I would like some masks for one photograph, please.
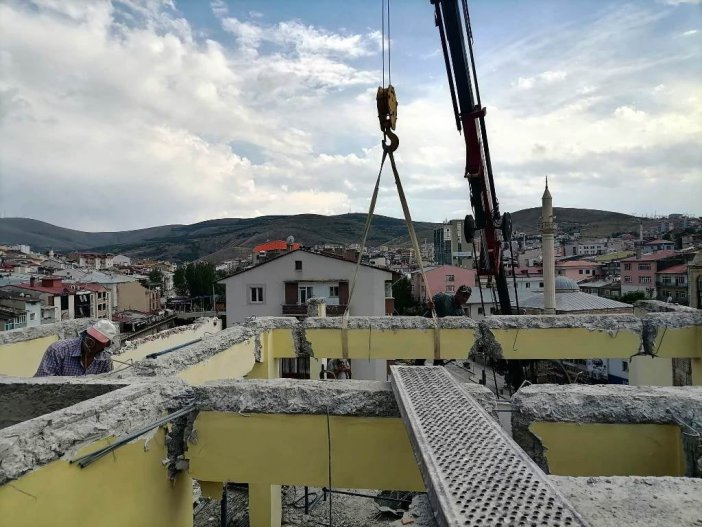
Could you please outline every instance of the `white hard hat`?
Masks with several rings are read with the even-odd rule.
[[[92,326],[87,329],[87,334],[104,344],[109,345],[118,334],[118,328],[112,321],[105,319],[99,320]]]

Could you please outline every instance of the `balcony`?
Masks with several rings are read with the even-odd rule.
[[[282,312],[283,316],[307,316],[307,304],[282,304]],[[326,304],[326,312],[327,316],[342,316],[345,311],[347,306],[346,304],[334,305]]]

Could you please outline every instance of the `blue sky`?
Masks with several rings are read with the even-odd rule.
[[[129,0],[113,1],[8,0],[0,5],[0,212],[5,216],[26,216],[85,230],[116,230],[228,217],[307,213],[333,214],[366,211],[381,154],[374,99],[381,78],[380,0],[190,1]],[[538,206],[547,175],[556,206],[594,208],[632,213],[702,212],[702,4],[699,0],[597,1],[539,1],[473,0],[470,4],[482,98],[485,106],[498,196],[503,212]],[[438,221],[467,214],[467,185],[463,178],[464,146],[454,124],[439,40],[429,0],[394,0],[391,5],[392,79],[399,95],[398,163],[415,220]],[[377,213],[402,216],[390,173],[384,177]]]

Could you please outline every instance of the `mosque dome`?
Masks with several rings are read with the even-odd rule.
[[[555,280],[555,289],[556,293],[575,292],[579,292],[580,289],[576,281],[572,279],[565,276],[557,276]]]

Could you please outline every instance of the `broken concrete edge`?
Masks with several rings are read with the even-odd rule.
[[[532,329],[585,329],[591,331],[604,331],[613,336],[620,332],[625,331],[640,334],[642,326],[641,319],[633,315],[618,314],[616,315],[496,315],[487,317],[479,323],[490,330],[504,330],[517,329],[521,330]]]
[[[127,340],[118,351],[116,354],[121,354],[136,348],[145,343],[166,339],[172,336],[190,331],[196,331],[204,326],[213,326],[213,321],[215,321],[212,333],[215,333],[216,323],[216,318],[201,317],[191,324],[176,327],[161,331],[155,334],[132,340]]]
[[[254,354],[257,354],[260,362],[260,344],[261,332],[252,324],[245,324],[232,327],[210,335],[204,336],[202,340],[184,347],[154,358],[145,358],[134,362],[133,366],[124,368],[112,374],[115,378],[125,378],[145,376],[149,377],[174,375],[188,368],[204,361],[236,345],[252,340],[254,341]]]
[[[212,381],[193,388],[198,411],[213,411],[246,414],[299,414],[365,417],[400,417],[399,410],[389,382],[378,381],[347,380],[343,381],[321,380],[277,379],[265,380],[234,380]],[[462,384],[468,394],[474,398],[482,407],[496,419],[496,397],[490,390],[480,384]]]
[[[698,326],[702,326],[702,310],[694,310],[690,312],[663,312],[649,313],[642,317],[642,321],[644,325],[650,325],[657,328],[684,328]]]
[[[0,430],[0,485],[16,479],[27,473],[53,461],[73,458],[79,449],[105,437],[122,435],[156,420],[168,413],[183,407],[186,401],[192,401],[192,393],[187,384],[176,379],[168,378],[145,383],[136,383],[79,403]]]
[[[512,396],[513,420],[592,423],[635,423],[674,424],[681,419],[691,427],[702,430],[702,386],[668,387],[616,385],[588,385],[574,384],[564,385],[540,384],[527,386],[521,389]]]
[[[544,384],[524,387],[511,397],[513,412],[511,417],[513,438],[545,472],[549,471],[541,439],[530,430],[530,425],[535,422],[622,424],[667,424],[679,426],[683,432],[695,434],[702,433],[702,387],[658,387],[615,385],[548,385]],[[702,454],[694,442],[683,439],[684,449],[690,460],[687,464],[688,475],[702,475],[702,467],[695,469],[695,459],[700,458],[697,463],[702,461]]]
[[[669,303],[657,300],[639,300],[634,303],[635,310],[637,309],[648,312],[667,312],[690,313],[699,313],[699,310],[692,307]]]
[[[424,317],[396,316],[353,316],[348,318],[347,329],[363,329],[387,331],[406,329],[425,329],[430,330],[435,327],[433,319]],[[342,329],[342,317],[325,317],[321,318],[309,317],[298,323],[305,329]],[[466,329],[475,330],[477,322],[469,317],[443,317],[438,320],[439,328],[444,329]]]
[[[53,336],[57,336],[59,340],[63,339],[76,337],[97,321],[97,319],[85,318],[77,319],[48,324],[5,331],[0,332],[0,345],[9,344]]]

